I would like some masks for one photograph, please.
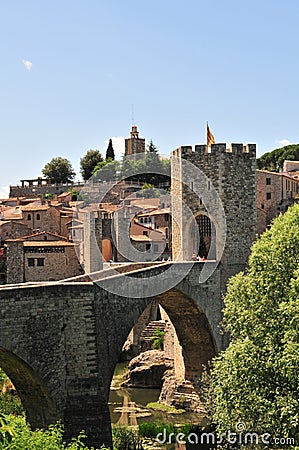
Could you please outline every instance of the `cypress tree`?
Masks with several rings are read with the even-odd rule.
[[[114,160],[115,158],[114,150],[113,147],[112,143],[112,139],[110,139],[109,142],[108,147],[106,153],[106,160],[110,159]]]

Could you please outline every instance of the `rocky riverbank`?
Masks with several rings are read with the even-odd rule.
[[[150,350],[142,353],[130,361],[126,375],[122,386],[126,387],[143,388],[156,388],[161,389],[159,400],[160,403],[180,409],[202,414],[204,411],[200,398],[191,382],[187,380],[180,380],[176,379],[173,364],[173,360],[166,357],[164,351],[154,350]]]

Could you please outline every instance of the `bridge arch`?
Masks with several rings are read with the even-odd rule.
[[[206,315],[191,296],[177,288],[173,288],[148,300],[147,306],[132,317],[134,323],[128,321],[127,337],[135,327],[135,343],[136,345],[144,327],[149,321],[154,319],[149,319],[143,314],[156,310],[157,305],[160,305],[166,312],[176,332],[179,343],[182,349],[182,355],[184,363],[184,378],[191,381],[202,374],[203,368],[217,354],[217,347],[211,326]],[[126,339],[119,343],[124,346]]]
[[[217,354],[216,346],[212,331],[207,318],[205,314],[190,296],[176,288],[163,293],[156,297],[156,300],[166,312],[170,319],[175,329],[179,343],[182,348],[182,354],[184,362],[185,375],[185,379],[192,380],[201,374],[204,366],[207,366],[208,362]]]
[[[59,417],[53,401],[49,394],[47,387],[39,375],[22,359],[10,351],[0,346],[0,366],[13,383],[21,400],[23,407],[25,411],[27,420],[33,428],[44,428],[51,424],[58,421]]]

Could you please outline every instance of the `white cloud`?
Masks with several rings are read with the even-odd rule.
[[[27,60],[24,60],[23,58],[22,62],[26,69],[29,71],[31,70],[32,66],[33,65],[31,61]]]
[[[281,146],[286,146],[291,144],[291,142],[287,139],[280,139],[282,140],[278,140],[277,143],[283,145]]]
[[[0,199],[5,199],[9,197],[9,193],[10,187],[8,186],[0,186]]]
[[[124,153],[125,151],[125,138],[123,137],[112,137],[112,143],[115,155],[115,159],[120,159]],[[108,139],[104,141],[105,147],[104,155],[103,155],[105,158],[107,148],[109,143],[109,139]]]

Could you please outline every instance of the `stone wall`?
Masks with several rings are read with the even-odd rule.
[[[163,348],[166,359],[167,358],[174,361],[174,375],[177,380],[185,380],[185,366],[183,356],[182,348],[179,341],[176,331],[168,315],[164,309],[160,305],[161,317],[165,322],[164,344]]]
[[[7,284],[19,283],[23,283],[25,281],[24,268],[24,258],[23,245],[23,241],[11,241],[7,246]]]
[[[102,221],[94,219],[97,213],[93,212],[86,212],[84,215],[84,236],[83,245],[84,265],[84,269],[85,273],[89,273],[98,271],[102,269],[103,265],[101,250],[102,248]]]
[[[52,195],[56,194],[58,195],[69,190],[71,190],[79,192],[83,188],[84,183],[70,183],[66,184],[49,184],[40,186],[36,185],[30,187],[28,186],[22,186],[24,187],[18,185],[14,186],[10,186],[10,192],[9,197],[31,197],[34,195],[41,196],[47,194],[52,194]]]

